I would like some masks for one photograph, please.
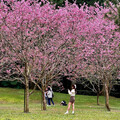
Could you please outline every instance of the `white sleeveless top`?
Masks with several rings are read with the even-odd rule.
[[[75,89],[70,90],[72,91],[68,90],[68,92],[70,95],[71,96],[75,96]]]

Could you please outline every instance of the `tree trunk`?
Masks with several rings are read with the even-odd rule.
[[[28,80],[29,76],[28,78],[29,74],[29,65],[26,61],[25,66],[25,100],[24,104],[25,102],[24,108],[25,106],[24,111],[26,113],[30,112],[29,111],[29,78]]]
[[[29,112],[29,82],[27,76],[25,79],[25,98],[24,105],[25,103],[24,108],[24,112],[27,113]]]
[[[46,102],[44,94],[44,90],[42,90],[42,105],[41,103],[42,107],[42,111],[43,109],[45,112],[46,108]]]
[[[97,92],[97,105],[99,105],[99,96],[100,96],[99,92]]]
[[[105,82],[105,105],[108,111],[110,111],[109,102],[109,91],[108,86]]]
[[[103,93],[104,89],[100,90],[102,91],[98,90],[97,93],[97,105],[101,105],[99,103],[99,96]]]

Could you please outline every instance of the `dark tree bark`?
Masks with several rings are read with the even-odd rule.
[[[24,104],[25,102],[24,108],[25,106],[24,111],[26,113],[30,112],[29,111],[29,76],[28,78],[29,74],[29,67],[27,61],[25,64],[25,100]]]
[[[104,86],[105,88],[105,105],[108,111],[110,111],[109,102],[109,88],[107,83],[105,82]]]
[[[42,110],[46,110],[46,102],[44,94],[44,90],[42,90]]]
[[[29,82],[27,76],[25,79],[25,105],[24,112],[27,113],[29,112]]]
[[[99,97],[100,95],[98,91],[97,96],[97,105],[99,105]]]

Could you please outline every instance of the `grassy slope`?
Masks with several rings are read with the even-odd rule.
[[[23,96],[24,98],[23,90],[19,90],[7,88],[0,88],[0,120],[120,120],[120,99],[112,97],[110,97],[110,102],[111,112],[107,112],[104,106],[104,98],[102,95],[100,98],[100,106],[97,106],[96,103],[96,96],[92,96],[76,95],[75,111],[75,115],[72,115],[71,113],[71,109],[69,115],[64,115],[65,110],[66,112],[67,107],[61,106],[59,105],[62,100],[69,101],[69,96],[70,95],[66,94],[55,93],[54,102],[55,102],[55,106],[47,107],[47,111],[43,111],[39,110],[41,109],[40,101],[41,95],[39,91],[35,91],[35,92],[30,98],[30,113],[27,114],[23,113]]]

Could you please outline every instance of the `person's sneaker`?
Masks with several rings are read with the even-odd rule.
[[[74,114],[74,111],[72,111],[72,114]]]
[[[67,112],[64,113],[67,114],[68,114],[68,110]]]

